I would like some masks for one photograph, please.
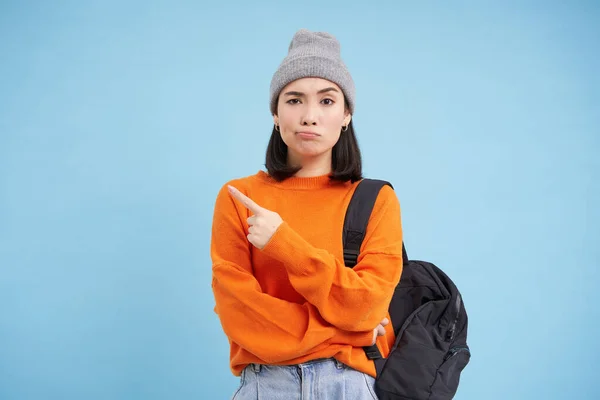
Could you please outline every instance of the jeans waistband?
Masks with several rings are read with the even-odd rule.
[[[320,358],[322,359],[317,359],[304,362],[305,363],[286,365],[269,365],[270,367],[285,368],[302,368],[303,366],[307,366],[315,364],[322,363],[330,362],[335,364],[338,369],[344,368],[344,364],[338,360],[334,358]],[[252,368],[254,372],[260,372],[263,366],[262,364],[250,363],[247,368]]]

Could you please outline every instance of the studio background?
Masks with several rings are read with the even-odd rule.
[[[463,373],[456,400],[600,399],[598,376],[599,336],[600,150],[600,6],[594,1],[554,2],[316,2],[190,2],[94,1],[0,1],[0,398],[4,400],[55,399],[227,399],[239,384],[228,369],[228,344],[213,309],[209,247],[212,212],[217,191],[229,179],[253,174],[264,166],[264,153],[272,126],[268,105],[269,82],[297,29],[325,30],[337,36],[358,90],[354,124],[363,153],[365,176],[391,180],[400,198],[406,245],[411,258],[433,261],[451,276],[463,294],[470,320],[469,341],[473,358]]]

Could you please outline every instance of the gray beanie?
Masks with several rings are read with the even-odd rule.
[[[355,86],[350,74],[341,58],[340,44],[334,36],[325,32],[314,32],[304,29],[300,29],[295,34],[289,46],[288,54],[281,63],[273,76],[270,87],[270,105],[271,113],[275,115],[277,108],[277,100],[281,91],[286,85],[295,80],[306,77],[319,77],[334,82],[341,88],[348,103],[350,113],[353,114],[355,101]]]

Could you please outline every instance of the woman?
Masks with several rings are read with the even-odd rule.
[[[353,81],[341,58],[339,42],[330,34],[301,29],[294,35],[287,55],[273,76],[270,91],[270,105],[274,126],[266,156],[266,171],[231,181],[221,189],[216,200],[212,232],[213,289],[216,302],[215,309],[230,343],[230,364],[233,374],[240,377],[240,386],[234,399],[377,399],[374,390],[375,367],[362,348],[376,342],[385,358],[394,340],[394,334],[388,322],[388,306],[402,269],[402,237],[399,203],[392,188],[384,187],[379,195],[372,214],[357,264],[351,269],[344,266],[341,235],[345,212],[357,183],[362,179],[360,152],[351,121],[354,110],[355,92]]]

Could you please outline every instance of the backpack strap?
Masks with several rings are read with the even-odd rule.
[[[372,211],[378,195],[382,187],[387,185],[393,189],[392,184],[386,181],[373,179],[363,179],[357,186],[347,209],[343,229],[343,251],[345,265],[348,267],[355,267],[361,246],[364,238]],[[408,262],[408,258],[404,243],[403,244],[403,263]]]
[[[370,179],[363,179],[357,186],[346,211],[343,232],[344,263],[348,267],[355,267],[361,247],[372,211],[378,195],[383,186],[388,186],[393,187],[389,182],[380,180]],[[382,357],[377,345],[364,347],[367,357],[372,360],[381,359]],[[406,264],[408,259],[403,242],[403,259]]]

